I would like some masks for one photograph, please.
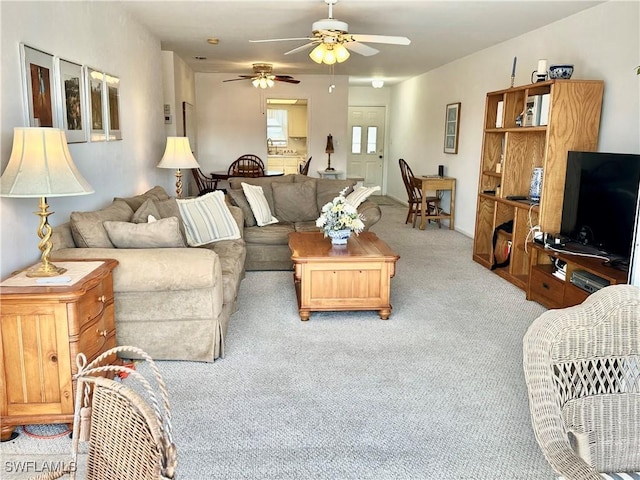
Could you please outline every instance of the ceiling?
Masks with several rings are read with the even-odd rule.
[[[366,57],[353,53],[346,62],[335,65],[335,75],[350,75],[350,85],[368,85],[373,78],[382,78],[389,85],[417,75],[597,5],[600,1],[553,0],[549,1],[459,1],[455,0],[433,1],[409,0],[340,0],[333,8],[333,17],[349,24],[349,33],[406,36],[412,41],[410,46],[367,44],[381,51],[373,56]],[[288,55],[283,53],[308,42],[300,40],[255,44],[248,40],[311,36],[311,23],[328,17],[328,8],[323,0],[234,0],[172,1],[140,0],[122,2],[123,6],[161,40],[162,49],[174,52],[187,62],[195,72],[227,73],[232,75],[252,73],[252,63],[272,63],[274,74],[282,75],[330,74],[330,66],[315,64],[307,55],[311,49]],[[216,46],[206,42],[211,36],[220,39]],[[205,57],[199,61],[193,57]]]

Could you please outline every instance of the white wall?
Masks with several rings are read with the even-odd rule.
[[[640,41],[638,30],[640,4],[636,2],[607,2],[568,18],[472,55],[392,87],[390,135],[388,194],[402,200],[406,197],[397,163],[398,158],[405,158],[414,170],[436,173],[438,164],[445,164],[445,173],[457,179],[455,228],[465,234],[473,237],[474,230],[485,96],[486,92],[509,88],[513,56],[518,57],[515,85],[527,84],[539,58],[547,58],[550,63],[571,63],[575,65],[574,79],[604,79],[605,89],[598,150],[640,154],[640,111],[639,90],[640,77],[636,76],[634,67],[640,64]],[[459,149],[457,155],[443,154],[444,115],[446,103],[461,102]]]
[[[197,158],[204,171],[226,170],[231,162],[243,154],[253,153],[266,160],[267,155],[266,134],[266,98],[299,98],[308,100],[308,155],[313,157],[310,174],[317,176],[316,170],[326,165],[325,147],[327,135],[332,133],[335,150],[331,157],[332,166],[339,170],[346,171],[347,137],[347,116],[348,78],[343,76],[313,75],[295,76],[302,82],[298,85],[279,82],[271,89],[255,89],[249,81],[221,82],[235,76],[227,74],[196,73],[195,78],[197,105],[198,143]],[[327,88],[332,82],[336,87],[331,94]]]
[[[69,148],[76,165],[95,190],[93,195],[49,199],[50,209],[56,213],[48,219],[53,226],[67,221],[72,210],[92,210],[106,205],[116,196],[128,196],[142,192],[158,183],[170,192],[174,187],[173,172],[155,169],[164,151],[165,138],[163,125],[161,51],[160,42],[113,2],[13,2],[1,1],[0,5],[2,50],[0,104],[0,150],[2,171],[10,156],[14,126],[24,126],[19,48],[20,42],[72,61],[101,69],[121,78],[120,107],[123,141],[71,144]],[[37,199],[0,198],[0,276],[5,277],[14,270],[38,262],[39,256],[37,237],[38,217],[32,213],[37,209]]]

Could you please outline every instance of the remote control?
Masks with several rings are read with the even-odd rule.
[[[515,201],[522,200],[527,200],[528,198],[527,196],[517,195],[510,195],[506,197],[508,201],[509,200],[513,200]]]

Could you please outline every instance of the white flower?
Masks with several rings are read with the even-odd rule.
[[[330,202],[329,202],[322,207],[320,216],[316,221],[316,226],[320,228],[327,237],[329,230],[340,230],[347,229],[359,234],[364,228],[363,218],[352,205],[347,203],[344,195],[348,187],[347,187],[337,196]]]

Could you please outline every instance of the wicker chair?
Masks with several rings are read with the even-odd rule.
[[[555,471],[570,480],[603,480],[599,473],[634,472],[640,471],[640,288],[628,285],[607,286],[592,294],[580,305],[564,309],[547,311],[534,321],[526,333],[523,343],[523,366],[528,390],[531,419],[536,438],[547,460]]]
[[[132,347],[121,346],[107,351],[88,364],[83,354],[78,355],[78,373],[74,377],[77,381],[72,447],[72,457],[65,470],[44,473],[34,478],[38,480],[55,479],[67,475],[72,479],[77,478],[74,468],[78,463],[79,442],[89,440],[85,478],[89,480],[167,480],[174,479],[177,462],[176,449],[171,437],[171,422],[167,391],[161,376],[152,359],[142,350]],[[137,371],[123,366],[115,365],[99,366],[108,357],[120,352],[130,352],[147,361],[155,378],[155,387]],[[128,379],[122,383],[100,376],[106,373],[126,373]],[[155,389],[160,391],[162,405],[158,399]]]
[[[408,197],[408,212],[405,224],[409,222],[411,218],[414,229],[416,225],[417,217],[421,215],[421,206],[422,198],[420,188],[417,187],[415,182],[412,181],[415,177],[407,162],[403,158],[399,159],[399,164],[403,181]],[[439,210],[440,199],[436,196],[426,196],[426,211],[436,215]],[[438,224],[441,228],[440,220],[435,220]]]

